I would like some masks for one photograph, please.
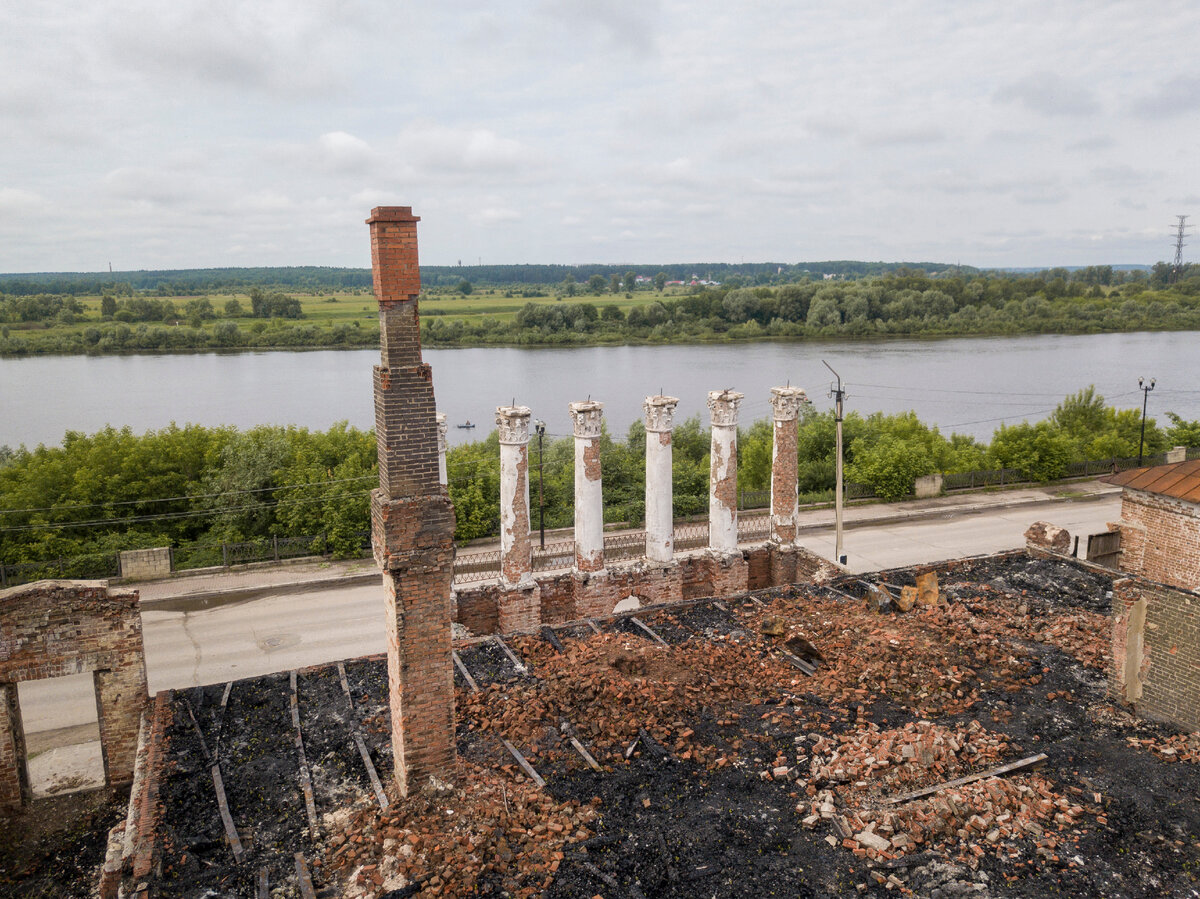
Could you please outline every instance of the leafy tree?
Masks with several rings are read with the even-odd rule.
[[[232,298],[224,304],[224,312],[227,317],[238,317],[242,315],[244,311],[240,302],[236,298]]]
[[[1167,417],[1172,421],[1164,436],[1167,446],[1200,447],[1200,419],[1192,421],[1187,421],[1174,412],[1167,412]]]
[[[633,271],[627,271],[624,276],[623,281],[623,285],[626,292],[632,292],[635,290],[637,281],[637,274]]]
[[[472,294],[474,288],[470,281],[463,279],[456,285],[455,289],[460,295],[465,296]]]
[[[868,446],[856,449],[854,461],[846,469],[847,479],[854,482],[866,484],[872,487],[877,495],[886,500],[897,500],[912,493],[915,478],[931,473],[934,469],[934,463],[926,447],[918,440],[908,440],[888,435]]]
[[[599,295],[606,291],[607,282],[603,275],[597,274],[593,274],[589,279],[587,283],[587,290],[594,295]]]
[[[1032,425],[1027,422],[1011,426],[1001,425],[994,434],[989,450],[989,456],[997,468],[1017,468],[1026,478],[1043,482],[1062,478],[1073,455],[1071,440],[1056,429],[1050,422],[1043,421]]]
[[[660,293],[664,290],[667,280],[669,279],[667,273],[661,271],[655,275],[653,281],[655,290]]]
[[[117,309],[117,302],[114,296],[106,293],[101,298],[100,310],[102,317],[112,317],[115,313]]]

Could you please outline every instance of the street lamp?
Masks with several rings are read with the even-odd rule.
[[[1156,379],[1151,378],[1148,384],[1145,383],[1143,378],[1139,377],[1138,384],[1144,395],[1143,409],[1141,425],[1141,434],[1139,444],[1138,463],[1138,467],[1142,467],[1145,430],[1145,425],[1148,399],[1148,395],[1155,387]]]
[[[534,426],[538,438],[539,476],[539,514],[540,548],[545,549],[544,505],[543,486],[543,439],[545,431],[545,422],[539,419],[535,421]]]

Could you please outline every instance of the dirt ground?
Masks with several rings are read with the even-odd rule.
[[[0,819],[0,897],[15,899],[86,899],[94,894],[100,866],[103,861],[109,829],[124,818],[130,791],[126,788],[77,793],[39,800],[24,812]]]

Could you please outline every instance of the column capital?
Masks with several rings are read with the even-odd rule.
[[[645,429],[649,432],[661,433],[665,432],[669,433],[673,428],[673,417],[679,400],[675,397],[660,395],[646,397],[643,403],[643,407],[645,414]]]
[[[740,401],[744,398],[744,394],[727,389],[720,391],[712,391],[708,393],[707,403],[711,416],[712,427],[736,427],[738,422],[738,412]]]
[[[527,444],[529,440],[531,409],[525,406],[501,406],[496,408],[495,420],[499,433],[499,443],[504,444],[511,444],[520,445]]]
[[[438,436],[438,444],[439,452],[445,452],[447,448],[448,422],[446,413],[437,412],[435,416]]]
[[[770,402],[774,410],[774,420],[779,421],[788,421],[797,419],[802,405],[810,402],[805,391],[798,387],[771,387]]]
[[[603,403],[591,400],[582,402],[573,402],[569,404],[569,409],[573,422],[573,433],[576,438],[598,438],[601,433]]]

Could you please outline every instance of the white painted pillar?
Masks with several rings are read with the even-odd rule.
[[[495,418],[498,429],[501,460],[500,484],[501,548],[501,583],[507,587],[525,586],[532,582],[528,464],[528,447],[531,410],[524,406],[497,407]]]
[[[658,395],[644,399],[646,439],[645,484],[646,558],[651,562],[668,564],[673,561],[673,519],[672,444],[673,417],[678,401],[675,397]]]
[[[447,437],[448,431],[447,414],[438,412],[436,415],[439,469],[439,481],[442,486],[448,486],[447,457]]]
[[[600,443],[603,403],[587,401],[570,403],[569,408],[572,417],[575,442],[574,477],[575,496],[574,521],[575,573],[594,573],[604,570],[603,517],[603,500],[601,476]]]
[[[809,401],[804,390],[797,387],[772,387],[770,401],[773,408],[773,432],[770,509],[773,541],[782,545],[790,545],[796,540],[798,521],[798,419],[801,405]]]
[[[738,545],[737,522],[737,429],[739,404],[744,395],[731,390],[709,391],[707,402],[711,417],[709,524],[709,547],[712,551],[724,554],[736,553]]]

